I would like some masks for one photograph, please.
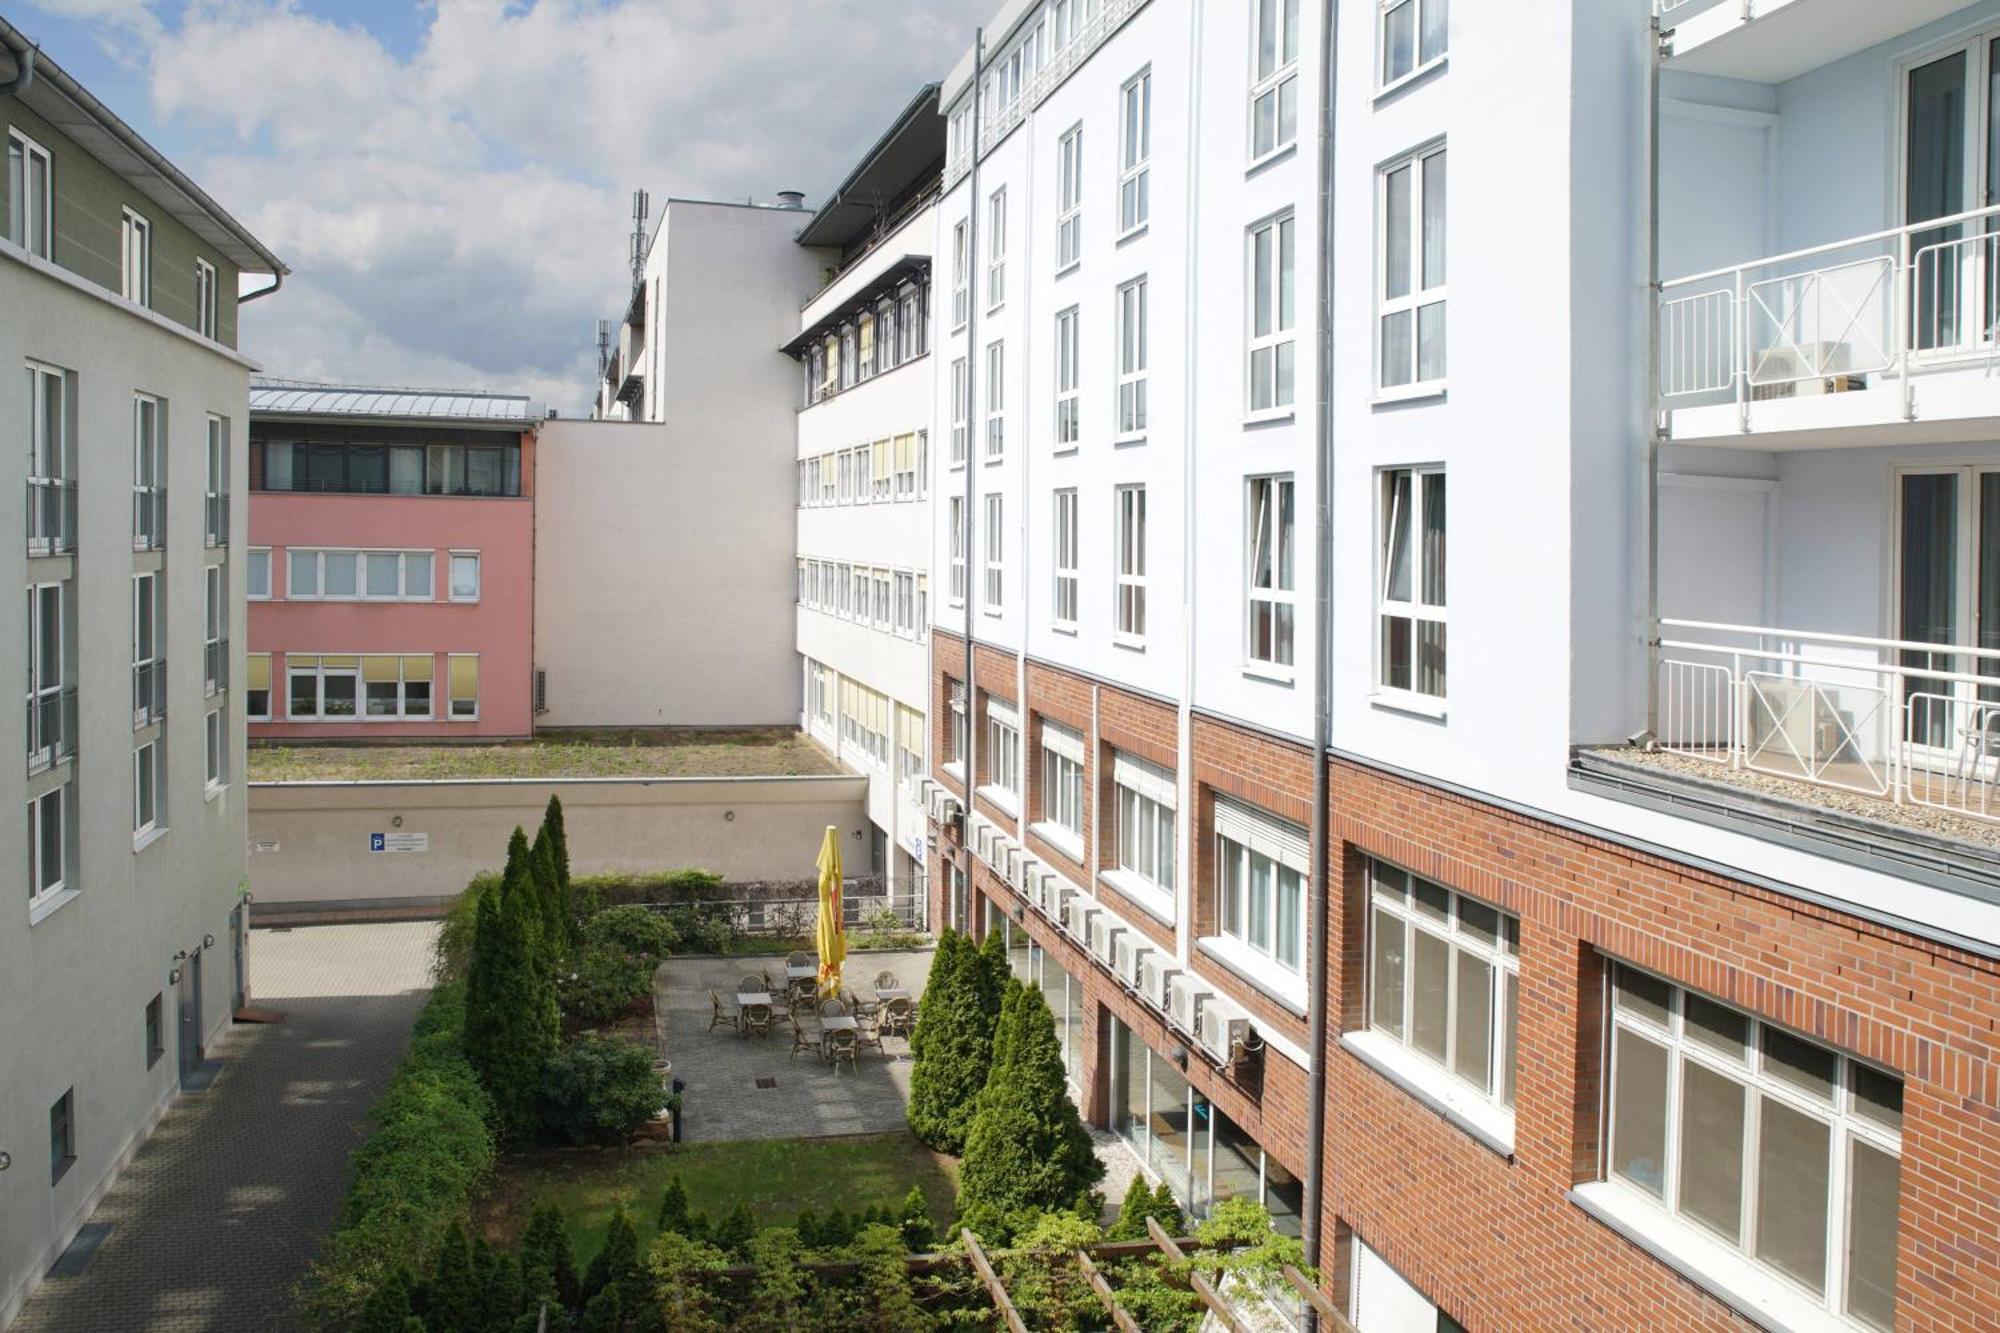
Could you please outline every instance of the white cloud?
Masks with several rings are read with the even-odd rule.
[[[923,82],[943,76],[994,0],[806,0],[715,5],[684,0],[437,0],[415,51],[400,56],[356,21],[330,21],[288,0],[193,0],[177,19],[164,22],[137,0],[44,0],[90,20],[111,39],[144,43],[155,115],[198,145],[182,164],[295,269],[280,294],[245,308],[244,346],[273,372],[342,379],[520,388],[576,412],[590,395],[594,320],[623,306],[630,189],[645,186],[657,197],[767,198],[777,189],[830,190]]]

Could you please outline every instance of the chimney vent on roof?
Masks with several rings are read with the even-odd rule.
[[[803,211],[805,207],[805,196],[803,192],[794,190],[781,190],[776,193],[774,206],[780,209],[794,211]]]

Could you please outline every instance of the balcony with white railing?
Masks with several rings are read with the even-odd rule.
[[[1912,32],[1966,7],[1966,0],[1657,0],[1655,10],[1668,40],[1668,68],[1702,74],[1770,83],[1782,82]]]
[[[76,750],[77,723],[75,687],[56,687],[31,691],[26,697],[26,728],[27,772],[31,775],[44,771],[73,756]]]
[[[75,550],[77,530],[76,489],[74,481],[65,478],[32,476],[27,477],[25,521],[27,552],[31,557],[65,554]]]
[[[2000,438],[2000,207],[1986,207],[1673,279],[1663,284],[1659,317],[1659,408],[1668,438],[1677,443],[1774,450],[1979,442]]]
[[[159,550],[165,547],[167,530],[167,492],[163,486],[135,486],[133,488],[132,508],[133,520],[132,545],[135,552]]]

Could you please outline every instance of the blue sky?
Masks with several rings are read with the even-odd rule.
[[[839,180],[925,80],[943,77],[996,0],[556,0],[15,0],[7,17],[247,224],[295,270],[279,296],[245,308],[243,347],[272,373],[353,382],[489,387],[529,392],[570,414],[589,402],[595,320],[622,307],[630,193],[764,199],[782,187],[807,190],[810,205]]]

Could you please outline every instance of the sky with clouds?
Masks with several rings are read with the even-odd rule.
[[[799,188],[813,205],[839,182],[924,82],[944,76],[997,0],[83,0],[11,0],[6,16],[240,218],[294,270],[277,296],[245,307],[241,343],[272,374],[353,382],[501,388],[529,393],[570,415],[587,409],[595,367],[594,321],[622,310],[632,189],[668,196],[739,199]]]

